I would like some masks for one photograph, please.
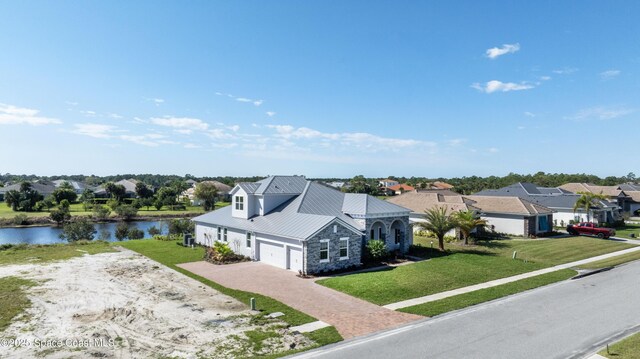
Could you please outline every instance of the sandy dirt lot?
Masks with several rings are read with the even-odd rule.
[[[245,305],[198,282],[131,251],[125,250],[120,252],[86,255],[65,261],[42,265],[22,265],[0,266],[0,277],[17,276],[37,281],[39,285],[27,290],[33,306],[1,334],[1,338],[14,338],[22,346],[0,347],[0,357],[26,357],[69,358],[104,357],[129,358],[170,357],[186,358],[207,357],[227,357],[281,351],[294,347],[298,349],[314,344],[303,335],[290,333],[278,319],[256,321],[254,316]],[[261,333],[268,332],[267,339],[257,344],[249,340],[248,331]]]

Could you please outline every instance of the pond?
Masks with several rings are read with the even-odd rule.
[[[8,228],[0,228],[0,244],[18,244],[22,243],[31,244],[43,244],[66,243],[66,241],[59,238],[62,229],[58,227],[42,226],[44,227]],[[94,237],[96,240],[100,239],[110,241],[117,241],[114,234],[118,223],[98,223],[94,225],[97,231]],[[137,228],[143,230],[146,238],[148,235],[148,229],[153,226],[161,230],[162,234],[166,234],[168,225],[166,221],[135,221],[126,223],[131,228]]]

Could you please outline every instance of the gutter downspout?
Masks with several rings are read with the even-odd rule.
[[[305,251],[306,243],[305,241],[301,241],[302,243],[302,274],[306,276],[307,275],[306,260],[306,256]]]

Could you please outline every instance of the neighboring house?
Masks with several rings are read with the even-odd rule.
[[[486,220],[489,227],[495,232],[528,237],[532,235],[539,235],[552,231],[553,213],[551,209],[514,196],[500,197],[469,195],[448,195],[426,192],[408,192],[390,199],[387,201],[413,210],[410,216],[412,223],[425,222],[424,211],[439,207],[445,207],[449,213],[460,211],[472,211],[478,214],[480,218]],[[452,235],[456,232],[452,231],[447,235]]]
[[[44,197],[50,195],[54,192],[56,188],[53,184],[47,183],[31,182],[31,189],[36,191]],[[4,194],[9,191],[13,190],[20,191],[21,182],[3,187],[0,187],[0,201],[4,201]]]
[[[561,226],[567,225],[571,221],[579,222],[583,221],[587,221],[587,214],[581,207],[574,212],[574,207],[580,195],[568,191],[561,188],[540,187],[532,183],[520,182],[495,190],[484,190],[474,194],[482,196],[519,197],[532,203],[546,207],[555,211],[554,216],[554,225]],[[606,200],[596,202],[598,203],[591,210],[591,220],[597,222],[611,222],[615,220],[618,210],[618,206]]]
[[[387,179],[382,179],[384,180],[379,180],[379,186],[382,187],[391,187],[399,184],[399,182],[395,180]]]
[[[75,181],[60,179],[52,181],[52,184],[57,188],[59,188],[64,182],[68,182],[73,188],[76,193],[76,194],[81,195],[84,191],[85,189],[89,188],[89,186],[83,183]]]
[[[601,186],[585,183],[568,183],[558,187],[562,189],[574,193],[587,192],[597,194],[601,194],[607,197],[610,203],[618,206],[620,212],[633,213],[632,207],[640,206],[640,202],[636,201],[624,190],[620,187],[630,188],[629,187],[633,188],[634,186],[617,185],[613,186]]]
[[[398,184],[391,186],[382,188],[382,190],[385,194],[390,196],[393,195],[399,195],[405,192],[412,191],[416,190],[415,189],[415,188],[407,184]]]
[[[231,197],[229,192],[231,191],[232,187],[218,181],[204,181],[200,183],[211,183],[217,188],[218,192],[218,198],[223,201],[229,202]],[[194,192],[196,187],[198,183],[194,181],[189,188],[180,194],[179,199],[184,199],[185,197],[189,199],[192,205],[197,206],[201,205],[202,203],[199,199],[195,198]]]
[[[335,181],[331,182],[326,182],[326,186],[327,185],[334,188],[339,189],[343,188],[347,184],[346,182],[338,181]]]
[[[451,190],[454,186],[445,182],[437,181],[436,181],[431,184],[431,188],[434,189],[447,190]]]
[[[133,179],[124,179],[113,183],[115,184],[124,186],[125,190],[125,196],[131,198],[136,197],[136,184],[140,181]],[[97,197],[106,197],[107,195],[106,189],[105,189],[103,184],[97,188],[95,192],[94,192]]]
[[[231,191],[232,199],[231,205],[192,219],[196,225],[196,243],[211,247],[215,241],[227,242],[234,252],[277,267],[310,274],[353,267],[361,264],[365,243],[372,238],[384,240],[389,250],[407,251],[413,240],[409,219],[410,210],[365,194],[344,193],[301,176],[272,176],[257,182],[237,184]]]

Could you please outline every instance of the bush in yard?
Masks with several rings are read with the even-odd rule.
[[[92,213],[93,218],[94,218],[98,220],[104,220],[108,218],[110,214],[111,210],[109,207],[104,206],[100,204],[96,204],[93,208]]]
[[[64,199],[60,201],[59,204],[60,209],[64,209],[68,211],[70,207],[70,203],[69,200],[65,199]]]
[[[133,240],[138,239],[143,239],[144,237],[144,231],[140,229],[136,228],[130,228],[127,235],[129,239]]]
[[[137,214],[138,209],[133,206],[129,205],[121,205],[117,207],[116,206],[115,212],[126,221],[131,221],[129,220],[133,219]]]
[[[106,204],[111,210],[115,211],[117,207],[119,207],[121,203],[117,200],[115,199],[111,199],[107,201]]]
[[[14,225],[28,225],[29,223],[29,217],[25,214],[19,214],[15,216],[14,217],[12,221]]]
[[[168,228],[168,233],[171,235],[179,235],[187,233],[194,235],[195,231],[195,223],[188,219],[173,219],[169,221]]]
[[[247,257],[235,254],[228,244],[224,242],[214,242],[214,246],[206,249],[205,256],[205,260],[211,262],[215,264],[221,264],[238,262],[250,260]]]
[[[125,223],[119,223],[116,228],[115,233],[114,233],[117,240],[121,241],[127,238],[127,237],[129,233],[129,228],[127,224]]]
[[[149,235],[153,237],[157,236],[161,234],[161,230],[154,226],[150,226],[147,231]]]
[[[370,258],[374,260],[379,260],[384,258],[388,256],[388,253],[385,242],[381,240],[370,240],[366,246],[367,252]]]
[[[66,210],[62,208],[58,209],[56,209],[50,212],[50,219],[60,225],[66,221],[68,221],[71,217],[70,213],[68,209]]]
[[[75,242],[81,240],[93,240],[96,232],[94,224],[84,219],[78,221],[72,222],[64,225],[62,233],[60,235],[60,239],[65,239],[69,242]]]

